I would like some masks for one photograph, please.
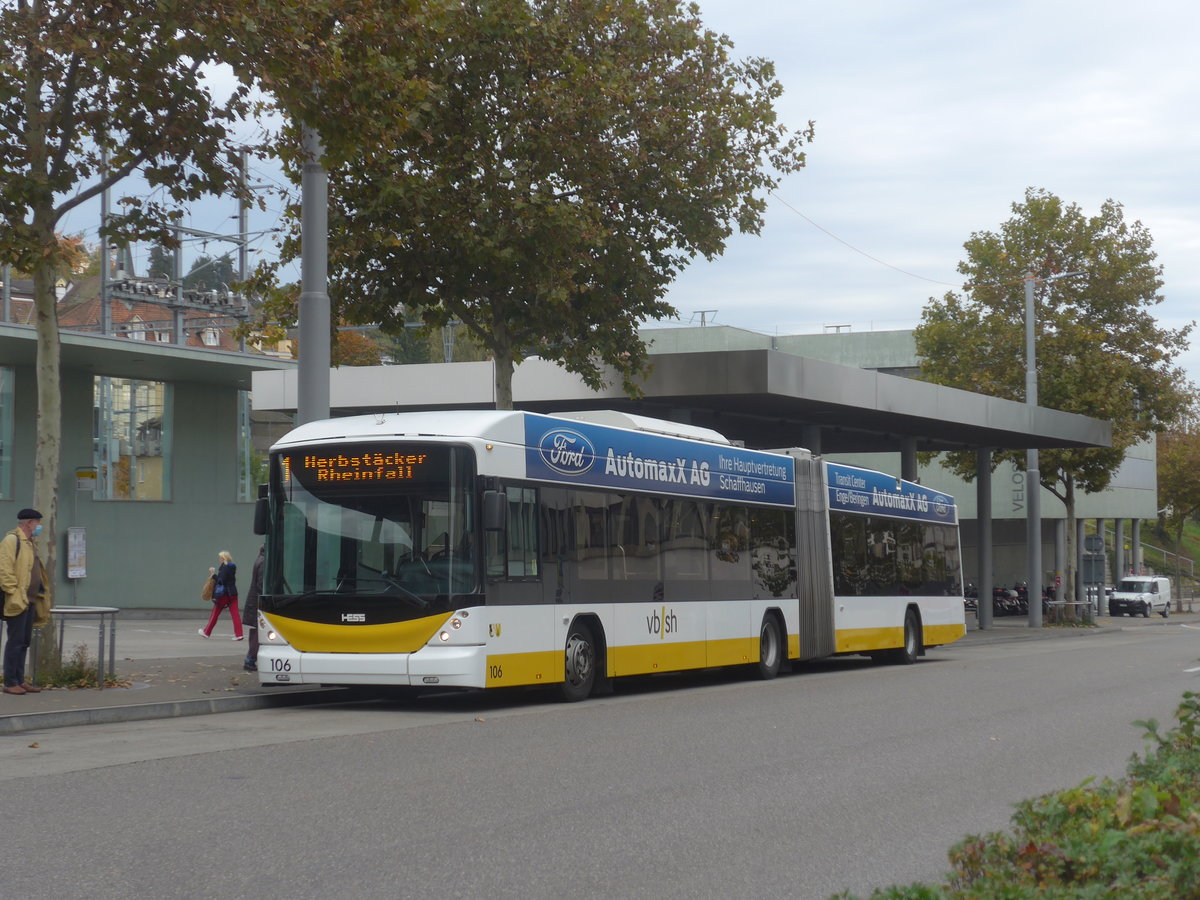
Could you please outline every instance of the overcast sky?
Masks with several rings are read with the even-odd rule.
[[[1200,316],[1200,123],[1200,17],[1186,0],[1146,0],[1132,5],[1111,0],[997,0],[983,5],[955,0],[852,0],[823,4],[791,0],[699,0],[706,25],[733,38],[736,55],[772,58],[785,91],[779,107],[782,122],[796,129],[815,119],[816,134],[805,169],[786,178],[771,202],[762,236],[734,236],[722,258],[694,264],[668,295],[686,323],[695,311],[717,309],[716,322],[771,333],[819,332],[836,323],[859,331],[914,327],[926,302],[957,285],[963,243],[973,231],[998,230],[1029,186],[1045,188],[1093,216],[1106,198],[1123,204],[1127,221],[1139,220],[1149,229],[1164,272],[1164,301],[1153,313],[1164,326],[1178,327]],[[1192,351],[1182,361],[1200,379],[1200,353]]]
[[[805,169],[787,177],[770,203],[762,236],[733,236],[723,257],[693,264],[667,296],[687,324],[698,310],[716,310],[707,320],[768,333],[815,333],[837,324],[859,331],[914,327],[927,300],[955,287],[963,243],[974,230],[998,230],[1028,187],[1044,188],[1094,215],[1107,197],[1123,204],[1127,221],[1139,220],[1149,229],[1164,270],[1164,302],[1154,312],[1163,325],[1177,328],[1200,316],[1200,185],[1195,172],[1200,155],[1200,19],[1186,0],[1144,0],[1132,6],[1112,0],[1001,0],[980,4],[956,0],[854,0],[830,4],[789,0],[700,0],[706,25],[732,37],[736,57],[763,56],[774,60],[785,93],[779,104],[780,120],[796,130],[815,119],[816,135]],[[189,226],[219,233],[235,232],[234,203],[208,202],[188,211]],[[66,229],[95,235],[96,212],[74,216]],[[252,231],[278,225],[278,200],[269,212],[252,217]],[[195,241],[187,253],[218,255],[230,246]],[[1200,349],[1181,359],[1195,380],[1200,380]],[[256,236],[254,247],[269,253],[268,235]],[[279,176],[261,168],[254,178],[278,181]]]

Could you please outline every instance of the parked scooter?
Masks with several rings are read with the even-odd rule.
[[[964,608],[966,613],[971,614],[977,614],[978,610],[978,591],[976,586],[972,583],[966,583],[964,590]]]
[[[1019,614],[1019,605],[1017,592],[1013,589],[1003,588],[993,588],[993,616],[1013,616]]]

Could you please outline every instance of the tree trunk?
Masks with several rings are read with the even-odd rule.
[[[499,410],[513,410],[512,384],[514,365],[511,353],[494,353],[494,372],[495,408]]]
[[[37,404],[35,461],[32,505],[43,513],[43,533],[37,546],[46,574],[45,589],[53,601],[56,566],[57,503],[61,444],[61,410],[60,355],[55,278],[59,260],[59,249],[55,227],[57,218],[52,191],[48,187],[51,156],[47,142],[47,111],[43,108],[44,80],[41,65],[31,64],[25,70],[24,95],[26,118],[24,138],[28,149],[28,165],[37,186],[29,199],[32,214],[31,227],[41,252],[32,272],[33,280],[36,335],[36,386]],[[56,669],[59,659],[55,630],[52,626],[35,629],[34,649],[39,665]],[[38,4],[29,6],[21,4],[21,13],[28,16],[31,25],[43,12]]]
[[[32,503],[43,515],[44,530],[39,542],[38,553],[44,564],[47,579],[46,588],[50,597],[54,597],[57,549],[57,512],[61,443],[61,347],[58,327],[55,267],[51,256],[33,271],[37,345],[36,379],[37,383],[36,456]],[[40,668],[57,670],[59,658],[56,630],[52,626],[36,629],[35,649]],[[34,217],[42,247],[53,248],[57,245],[53,225],[46,225],[46,218]]]
[[[512,382],[514,369],[513,350],[505,321],[498,315],[494,315],[492,322],[492,345],[494,370],[495,406],[498,410],[513,410]]]

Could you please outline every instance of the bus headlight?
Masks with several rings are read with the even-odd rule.
[[[463,624],[459,618],[455,617],[450,620],[449,624],[452,629],[457,630],[461,628]]]
[[[450,639],[450,635],[448,631],[443,631],[439,633],[439,637],[442,642],[448,642]]]

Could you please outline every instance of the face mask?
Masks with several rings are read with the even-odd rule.
[[[38,524],[32,532],[31,537],[36,537],[42,533],[43,527],[41,524]]]

